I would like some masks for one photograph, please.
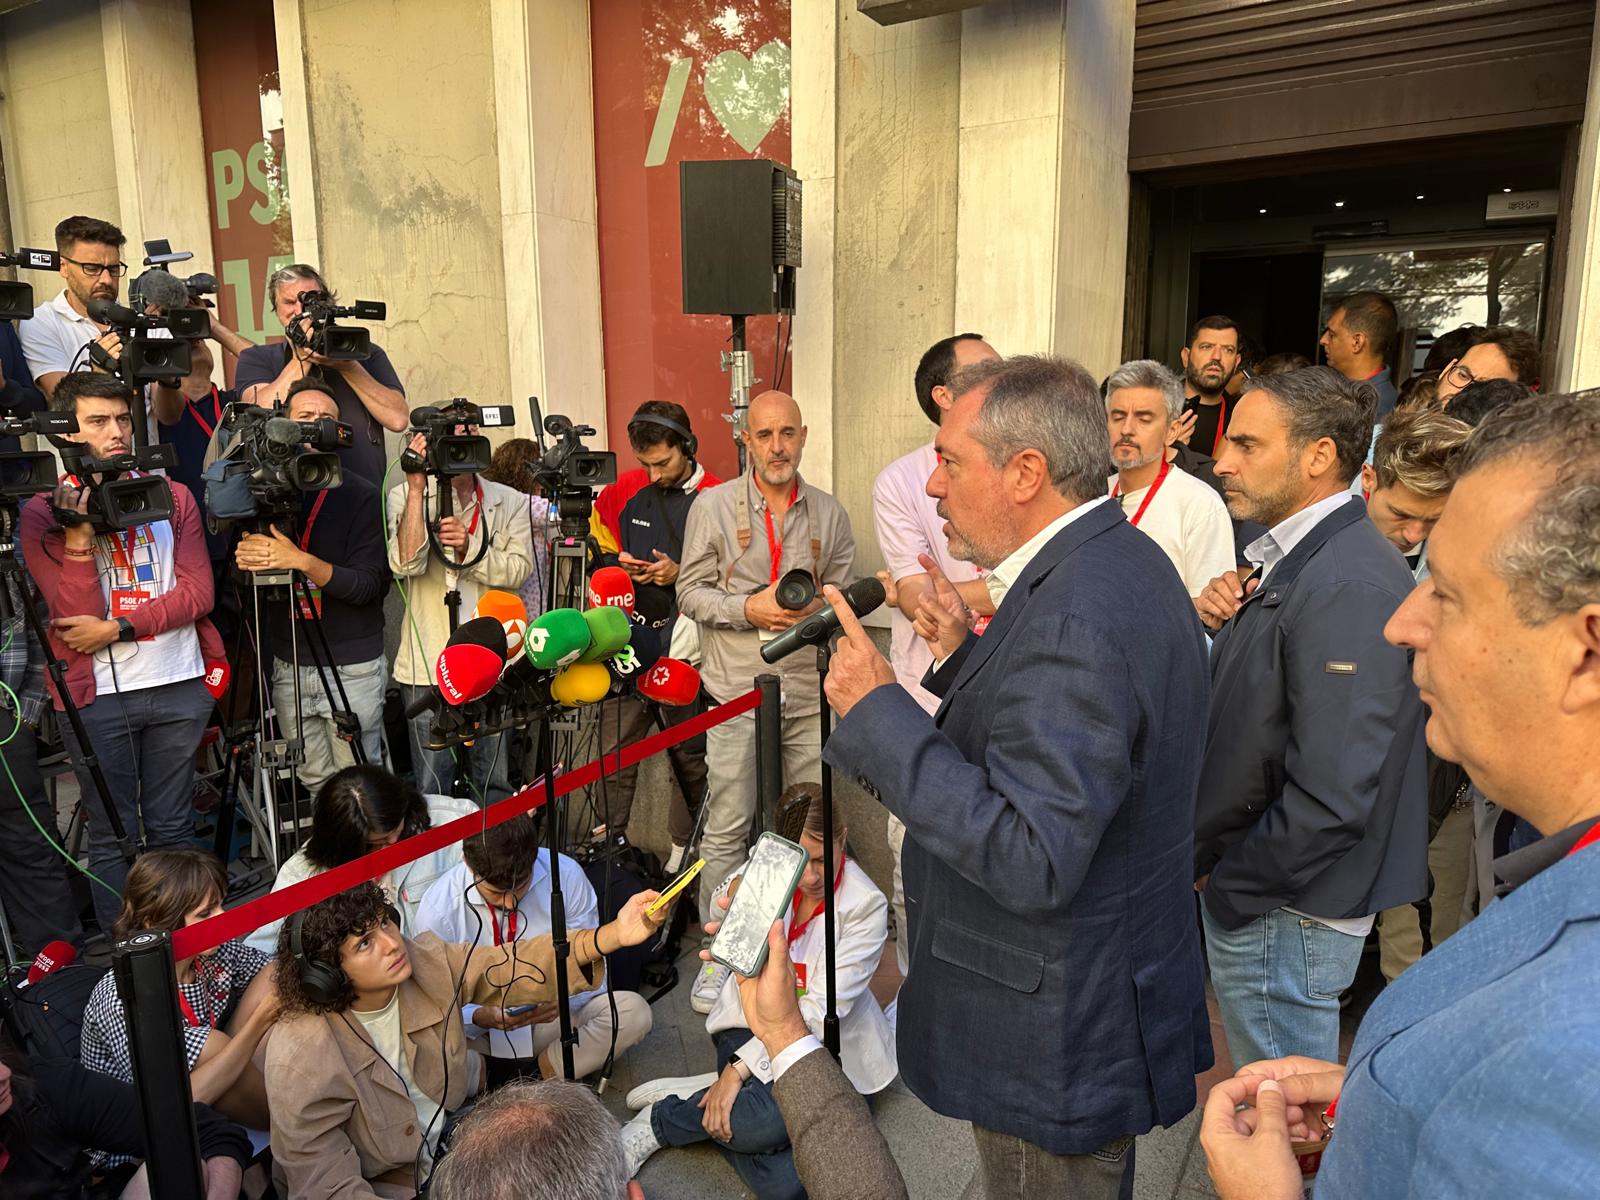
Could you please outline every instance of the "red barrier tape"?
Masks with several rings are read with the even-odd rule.
[[[543,805],[547,797],[542,779],[480,813],[470,814],[428,830],[196,924],[175,931],[170,942],[175,959],[183,961],[389,871]],[[682,723],[673,725],[615,753],[587,764],[558,777],[554,791],[558,798],[643,760],[759,706],[760,690],[755,690]]]

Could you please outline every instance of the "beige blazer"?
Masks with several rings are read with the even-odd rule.
[[[280,1192],[300,1200],[407,1200],[416,1194],[415,1166],[422,1136],[416,1110],[400,1079],[370,1044],[357,1021],[343,1013],[294,1015],[278,1022],[268,1043],[264,1073],[272,1121],[272,1150]],[[468,1096],[469,1062],[455,988],[460,979],[460,1002],[526,1004],[554,999],[554,960],[549,936],[474,950],[425,934],[407,942],[413,976],[399,987],[400,1014],[408,1069],[417,1086],[451,1112]],[[597,989],[602,980],[603,961],[580,965],[582,959],[598,957],[593,929],[571,931],[567,974],[573,992]]]

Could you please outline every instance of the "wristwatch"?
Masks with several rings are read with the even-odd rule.
[[[137,635],[129,618],[123,616],[115,617],[119,630],[118,640],[123,643],[137,641]]]

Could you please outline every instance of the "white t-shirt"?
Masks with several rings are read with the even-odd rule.
[[[1235,549],[1231,522],[1225,505],[1212,487],[1172,465],[1158,491],[1138,522],[1138,529],[1153,539],[1173,562],[1191,598],[1199,595],[1210,581],[1235,567]],[[1120,496],[1122,509],[1131,521],[1149,492],[1148,487]],[[1107,487],[1116,487],[1118,475],[1111,475]]]
[[[169,593],[175,584],[174,536],[171,521],[164,521],[99,536],[95,540],[96,563],[109,616],[131,615],[132,606]],[[132,643],[115,642],[93,655],[96,695],[124,693],[192,679],[204,674],[204,662],[194,624],[190,623]]]
[[[387,1006],[382,1009],[368,1012],[351,1010],[364,1028],[374,1047],[400,1078],[416,1109],[419,1133],[424,1134],[423,1169],[424,1177],[430,1172],[436,1154],[438,1141],[445,1123],[440,1114],[441,1106],[415,1084],[408,1066],[404,1049],[397,988]]]

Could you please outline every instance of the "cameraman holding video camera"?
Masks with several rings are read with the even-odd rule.
[[[391,584],[375,487],[357,474],[344,474],[341,484],[304,495],[297,533],[288,522],[274,523],[265,533],[244,533],[234,551],[235,564],[245,573],[292,570],[312,586],[309,603],[296,581],[292,610],[282,603],[262,605],[273,651],[271,678],[274,706],[287,737],[298,729],[305,757],[298,771],[300,782],[314,795],[332,774],[355,761],[348,744],[337,732],[323,676],[335,670],[360,726],[360,738],[367,763],[384,764],[383,709],[388,673],[384,650],[384,599]],[[290,386],[285,417],[303,423],[338,419],[337,403],[322,382],[308,378]],[[324,637],[310,636],[305,623],[319,617]]]
[[[248,347],[240,354],[234,384],[244,399],[269,408],[283,402],[291,385],[302,378],[317,377],[337,402],[340,420],[352,426],[355,444],[343,455],[345,471],[364,477],[376,487],[382,487],[386,461],[384,430],[403,432],[409,427],[405,391],[384,350],[374,343],[365,359],[336,359],[323,356],[296,342],[294,326],[305,332],[311,322],[308,310],[318,298],[332,296],[331,289],[313,266],[293,263],[275,272],[268,281],[269,297],[277,317],[291,337],[284,343]]]
[[[222,659],[223,644],[207,616],[213,604],[213,581],[197,504],[182,484],[170,484],[171,517],[129,528],[105,530],[104,478],[66,475],[53,494],[36,495],[21,509],[18,538],[51,620],[51,651],[65,662],[67,689],[81,716],[91,746],[77,746],[69,724],[62,723],[63,742],[77,765],[90,748],[101,762],[123,822],[131,833],[142,826],[148,848],[184,846],[192,840],[194,753],[212,711],[212,698],[203,681],[208,662]],[[62,438],[82,445],[92,460],[110,459],[133,450],[131,393],[118,377],[74,371],[56,383],[51,407],[76,415],[80,432]],[[128,871],[115,840],[96,804],[89,804],[89,859],[94,872],[119,893]],[[117,898],[96,887],[92,896],[101,928],[109,931],[117,914]],[[87,795],[93,786],[87,772],[79,769],[79,783]],[[50,685],[57,712],[66,706]]]
[[[470,614],[484,592],[495,589],[517,593],[533,568],[533,547],[524,494],[472,472],[446,474],[439,470],[407,468],[404,480],[387,493],[389,567],[404,583],[408,612],[394,666],[394,676],[407,706],[434,691],[434,667],[451,633],[446,597],[459,590],[461,614]],[[476,739],[469,749],[460,748],[460,766],[469,773],[478,800],[491,803],[510,795],[509,747],[502,732]],[[409,720],[415,784],[424,794],[451,794],[457,761],[457,750],[427,748],[433,717],[425,712]],[[439,433],[416,432],[408,445],[418,467],[429,460],[429,443],[432,438],[477,436],[476,424],[432,421]],[[441,491],[449,488],[451,515],[441,517]],[[454,401],[445,411],[475,411],[475,407]],[[414,417],[426,416],[429,410],[419,409]]]

